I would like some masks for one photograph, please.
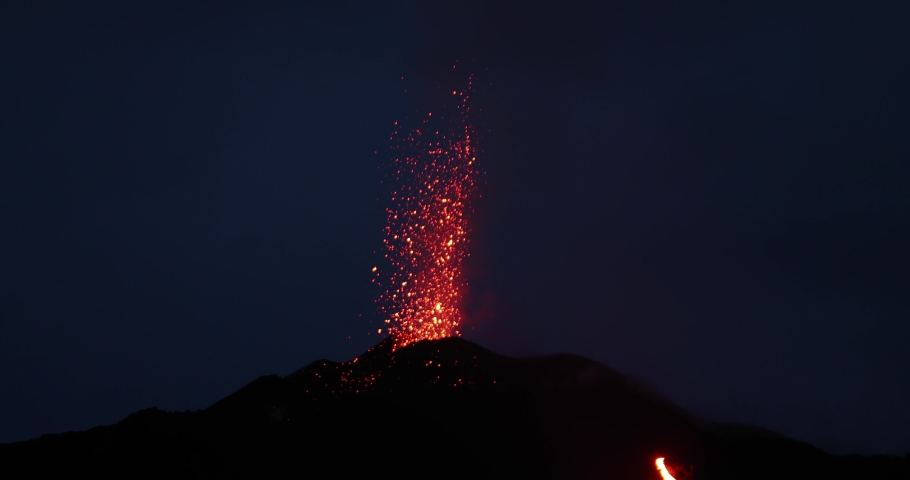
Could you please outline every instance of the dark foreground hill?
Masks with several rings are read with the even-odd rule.
[[[0,479],[64,475],[91,478],[505,478],[660,479],[654,459],[664,456],[678,479],[910,479],[910,459],[894,457],[833,457],[809,445],[754,427],[713,424],[695,418],[664,399],[614,371],[580,356],[560,355],[517,359],[501,356],[462,339],[419,342],[393,352],[387,340],[351,362],[318,361],[286,377],[263,376],[203,411],[178,413],[149,409],[134,413],[117,424],[74,433],[47,435],[31,441],[0,445]]]

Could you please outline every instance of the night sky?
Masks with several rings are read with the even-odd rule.
[[[837,453],[910,453],[910,122],[908,12],[896,2],[598,2],[563,5],[557,1],[479,2],[283,2],[111,2],[4,2],[0,14],[0,443],[112,423],[146,406],[174,410],[203,408],[263,374],[286,374],[319,358],[348,360],[379,341],[370,270],[382,245],[386,191],[380,166],[389,159],[391,122],[432,107],[443,91],[474,71],[480,80],[475,107],[482,108],[484,195],[476,204],[465,337],[502,353],[517,355],[565,352],[585,355],[649,384],[692,411],[712,419],[756,423]]]

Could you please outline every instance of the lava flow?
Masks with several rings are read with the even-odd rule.
[[[393,146],[391,207],[386,209],[388,222],[384,230],[386,268],[374,267],[375,280],[383,290],[378,299],[379,309],[396,348],[424,339],[437,339],[460,335],[459,327],[462,322],[461,302],[466,283],[463,277],[463,261],[468,255],[468,219],[479,173],[476,164],[475,136],[473,130],[471,99],[473,76],[464,91],[451,91],[455,111],[428,112],[409,130],[397,121],[392,136]]]
[[[656,459],[655,464],[660,473],[662,480],[677,480],[671,474],[665,465],[664,459],[665,458],[661,457]]]

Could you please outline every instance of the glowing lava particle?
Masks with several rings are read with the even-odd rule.
[[[666,467],[664,461],[665,459],[662,457],[656,459],[655,463],[658,469],[663,480],[677,480],[671,474]]]
[[[461,300],[466,285],[463,275],[463,262],[468,255],[468,218],[479,174],[476,164],[475,138],[471,120],[473,114],[470,102],[473,80],[471,76],[466,90],[452,92],[457,102],[454,112],[440,111],[423,115],[411,132],[405,132],[398,121],[392,136],[393,146],[391,207],[387,209],[387,224],[384,230],[385,257],[388,261],[388,271],[374,269],[376,282],[384,289],[378,298],[379,309],[396,348],[419,340],[436,339],[460,335],[459,327],[462,322]]]

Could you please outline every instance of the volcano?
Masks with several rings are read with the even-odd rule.
[[[695,417],[649,389],[607,367],[580,356],[563,355],[517,358],[502,356],[459,337],[413,343],[400,349],[387,339],[355,359],[342,363],[320,360],[287,376],[263,376],[206,409],[192,412],[167,412],[152,408],[136,412],[116,424],[0,445],[1,478],[68,474],[97,478],[253,478],[284,477],[307,478],[486,478],[661,479],[654,460],[664,457],[667,469],[677,479],[787,479],[791,478],[910,479],[910,459],[897,457],[832,456],[812,446],[757,427],[713,423]]]

